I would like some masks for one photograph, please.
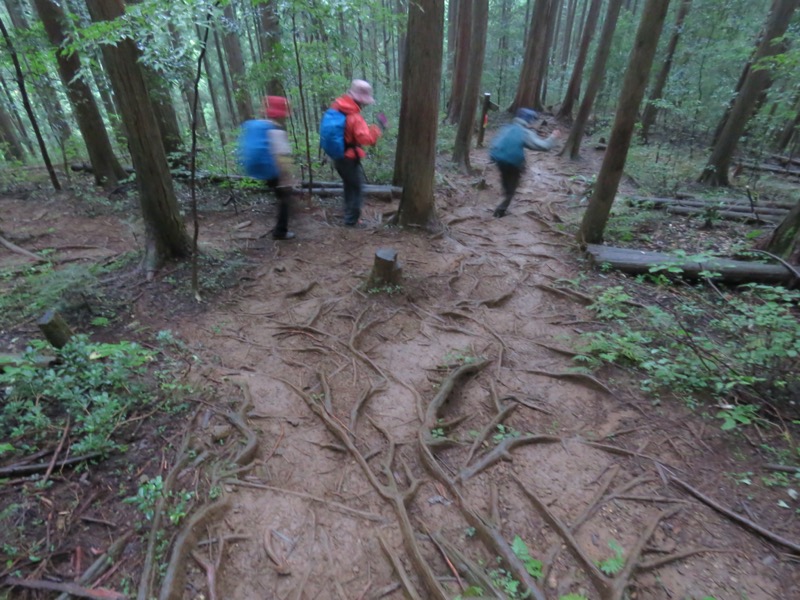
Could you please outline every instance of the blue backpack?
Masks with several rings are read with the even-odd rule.
[[[346,114],[330,107],[324,114],[320,126],[320,146],[330,158],[336,160],[344,157],[346,148],[345,141]]]
[[[525,130],[520,126],[516,124],[510,124],[501,129],[492,142],[490,150],[490,157],[494,162],[499,163],[512,165],[516,167],[521,167],[525,164],[524,147],[524,142],[526,134]]]
[[[276,126],[265,120],[248,120],[242,124],[238,147],[238,156],[240,165],[247,176],[261,180],[271,180],[279,177],[279,168],[270,148],[268,131]]]

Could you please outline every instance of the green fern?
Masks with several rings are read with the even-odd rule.
[[[599,562],[597,567],[606,574],[612,576],[618,573],[623,569],[625,562],[624,555],[624,551],[620,545],[615,540],[611,540],[608,544],[609,548],[614,552],[614,556]]]

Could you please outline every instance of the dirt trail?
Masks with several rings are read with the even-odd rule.
[[[249,417],[260,438],[257,466],[237,484],[227,483],[233,502],[223,521],[211,529],[221,535],[246,537],[228,541],[218,583],[221,597],[233,600],[259,598],[404,598],[415,594],[402,588],[397,570],[402,567],[420,598],[436,598],[438,584],[451,599],[470,583],[483,587],[485,596],[516,598],[509,563],[497,560],[503,548],[487,543],[491,531],[509,544],[519,535],[534,558],[544,561],[544,578],[534,582],[545,598],[579,592],[590,598],[622,598],[626,586],[629,598],[789,598],[795,591],[790,568],[779,560],[776,547],[764,544],[665,482],[670,473],[705,489],[699,465],[705,450],[695,436],[704,427],[679,406],[658,410],[616,385],[609,394],[589,380],[552,378],[572,366],[570,358],[551,349],[568,347],[580,321],[588,318],[582,303],[547,289],[559,278],[575,277],[577,260],[568,239],[554,234],[547,224],[566,197],[567,181],[560,158],[535,154],[509,217],[491,218],[500,185],[492,168],[487,170],[488,190],[459,190],[437,201],[446,227],[438,236],[377,227],[385,203],[369,202],[365,215],[367,230],[350,230],[331,224],[337,210],[301,209],[292,224],[299,237],[290,243],[256,242],[263,264],[236,297],[180,327],[180,334],[208,365],[202,376],[213,383],[240,382],[250,390],[254,404]],[[386,246],[397,249],[406,276],[400,291],[371,293],[361,288],[376,249]],[[459,378],[430,431],[423,427],[425,411],[454,370],[486,359],[485,367]],[[610,544],[620,546],[626,563],[617,579],[604,576],[595,565],[616,555]],[[448,489],[425,465],[423,445],[432,450],[441,473],[451,479],[465,479]],[[468,469],[507,443],[516,447],[507,455],[470,476]],[[250,215],[231,216],[215,225],[220,236]],[[573,528],[574,547],[566,548],[557,527]],[[482,582],[464,576],[471,569],[494,573]],[[203,591],[203,576],[197,571],[190,584]],[[485,532],[466,517],[464,511],[483,520]],[[272,215],[252,217],[265,230]],[[588,442],[626,449],[621,455]],[[680,552],[715,549],[680,559]],[[436,579],[426,583],[422,563]]]

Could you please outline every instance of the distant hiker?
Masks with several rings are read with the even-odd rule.
[[[386,119],[381,113],[378,118],[381,125],[368,125],[361,114],[361,107],[374,104],[372,87],[366,80],[354,79],[348,92],[334,101],[323,117],[320,128],[320,136],[322,149],[333,159],[335,168],[342,179],[344,191],[344,225],[350,227],[358,226],[362,208],[363,172],[360,162],[367,155],[361,146],[374,146],[377,142],[386,126]]]
[[[521,176],[525,169],[525,158],[524,149],[543,151],[549,151],[561,135],[561,131],[556,128],[548,138],[542,139],[529,129],[539,115],[533,109],[521,108],[517,112],[511,124],[504,126],[491,142],[490,159],[497,164],[500,172],[505,198],[503,202],[496,207],[493,217],[504,217],[519,185]]]
[[[275,194],[277,202],[277,215],[276,224],[271,233],[274,240],[289,240],[295,238],[295,233],[288,230],[288,224],[292,194],[291,181],[291,150],[285,128],[285,120],[289,114],[289,102],[284,96],[266,96],[263,101],[265,119],[257,119],[246,121],[242,126],[242,131],[239,142],[239,158],[246,174],[251,177],[264,181]]]

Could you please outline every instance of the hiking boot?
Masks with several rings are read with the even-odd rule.
[[[498,208],[494,210],[493,216],[497,218],[501,218],[505,216],[506,214],[506,209]]]
[[[288,231],[283,234],[272,233],[272,238],[275,240],[289,240],[293,239],[297,236],[294,232]]]

